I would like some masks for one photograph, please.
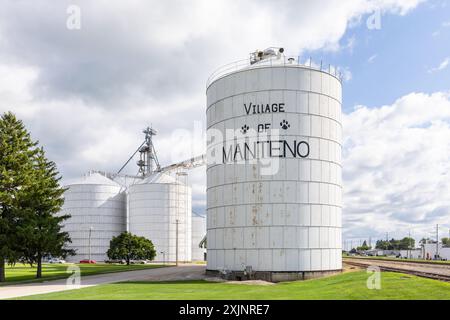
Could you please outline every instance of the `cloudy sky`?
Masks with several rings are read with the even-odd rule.
[[[416,238],[433,236],[434,224],[442,224],[441,232],[448,235],[450,223],[450,2],[438,0],[323,0],[241,1],[219,0],[210,1],[78,0],[0,0],[0,112],[11,110],[19,116],[46,149],[49,157],[56,162],[65,179],[73,178],[91,169],[116,171],[141,142],[143,128],[152,124],[159,132],[155,144],[162,164],[167,164],[202,153],[205,124],[205,84],[208,77],[218,66],[247,57],[249,52],[271,46],[283,46],[287,54],[339,66],[345,76],[343,109],[344,113],[344,239],[391,236],[404,236],[411,232]],[[190,175],[196,211],[203,212],[205,204],[205,169],[195,169]],[[78,7],[81,19],[79,27],[73,17]],[[136,168],[130,167],[127,172],[136,174]]]

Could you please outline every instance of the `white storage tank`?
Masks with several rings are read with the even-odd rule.
[[[66,258],[70,262],[77,262],[83,259],[90,259],[100,261],[104,261],[108,259],[106,253],[109,248],[110,240],[115,236],[126,230],[126,218],[125,220],[126,200],[124,190],[121,186],[105,176],[96,172],[90,172],[81,178],[69,182],[65,185],[68,189],[64,194],[65,203],[60,214],[68,214],[72,217],[64,222],[64,231],[67,231],[70,235],[72,242],[68,247],[76,250],[76,256]]]
[[[192,261],[206,261],[206,249],[199,246],[200,243],[206,234],[206,217],[197,213],[193,212],[192,215]]]
[[[191,188],[174,178],[164,173],[154,173],[143,180],[130,186],[129,191],[129,231],[133,234],[146,237],[152,241],[157,252],[155,261],[166,262],[176,262],[177,240],[178,237],[178,262],[191,261],[191,212],[192,208],[191,201]]]
[[[342,267],[341,252],[341,222],[342,200],[341,163],[341,112],[342,90],[340,79],[331,73],[299,64],[293,59],[287,59],[282,56],[247,65],[234,71],[226,70],[215,74],[210,80],[207,87],[207,127],[212,138],[208,143],[207,190],[207,247],[208,251],[207,272],[225,274],[236,278],[246,276],[274,281],[305,279],[339,271]],[[226,129],[235,132],[234,136],[225,135]]]

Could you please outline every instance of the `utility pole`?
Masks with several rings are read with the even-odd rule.
[[[385,249],[386,251],[388,248],[388,232],[386,232],[386,236]]]
[[[91,235],[93,227],[91,226],[90,225],[89,232],[89,252],[88,250],[89,258],[89,264],[91,261]]]
[[[409,229],[408,238],[408,247],[407,256],[410,260],[411,256],[411,232]]]
[[[178,242],[179,234],[178,235],[179,229],[179,221],[177,218],[176,223],[176,266],[178,266],[178,248],[179,250],[178,246],[179,246]]]
[[[436,224],[436,256],[435,258],[437,259],[439,255],[439,224]]]
[[[181,205],[182,201],[180,198],[180,183],[177,183],[176,203],[177,209],[176,208],[177,213],[176,215],[177,219],[176,220],[176,265],[177,267],[179,263],[178,259],[179,251],[179,220]],[[185,172],[177,172],[176,175],[179,182],[183,176],[185,180],[183,184],[184,188],[187,186],[187,173]],[[186,262],[188,252],[186,252],[186,247],[183,248],[185,248],[184,253],[184,259]],[[184,233],[184,239],[186,239],[187,235],[187,231],[185,228]],[[187,204],[186,195],[185,193],[185,197],[183,200],[185,204]],[[185,215],[185,219],[184,222],[187,226],[188,223]]]
[[[166,261],[165,256],[165,251],[164,251],[159,252],[163,255],[163,265],[167,264],[164,262]]]

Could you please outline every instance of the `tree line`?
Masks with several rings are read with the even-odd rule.
[[[410,250],[415,248],[415,239],[409,237],[405,237],[402,239],[397,240],[392,238],[391,240],[378,240],[375,247],[376,249],[387,250]]]
[[[436,244],[436,240],[434,239],[426,238],[422,238],[420,241],[421,244],[427,244],[425,243],[432,244]],[[441,240],[443,247],[450,247],[450,238],[448,237],[442,237]]]
[[[5,281],[6,264],[13,265],[19,262],[37,266],[36,277],[42,278],[42,261],[45,256],[64,257],[75,254],[74,250],[69,249],[65,246],[71,242],[68,232],[62,231],[62,223],[71,216],[58,214],[64,202],[63,194],[65,190],[60,184],[61,177],[54,162],[47,159],[44,149],[40,146],[38,141],[34,141],[22,122],[11,111],[1,115],[0,122],[0,282]]]

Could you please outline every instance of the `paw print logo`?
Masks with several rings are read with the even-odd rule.
[[[249,129],[250,128],[246,125],[245,125],[241,127],[241,130],[242,134],[246,134]]]
[[[282,120],[282,122],[280,122],[280,125],[282,129],[286,130],[291,127],[290,126],[290,125],[288,121],[286,120]]]

